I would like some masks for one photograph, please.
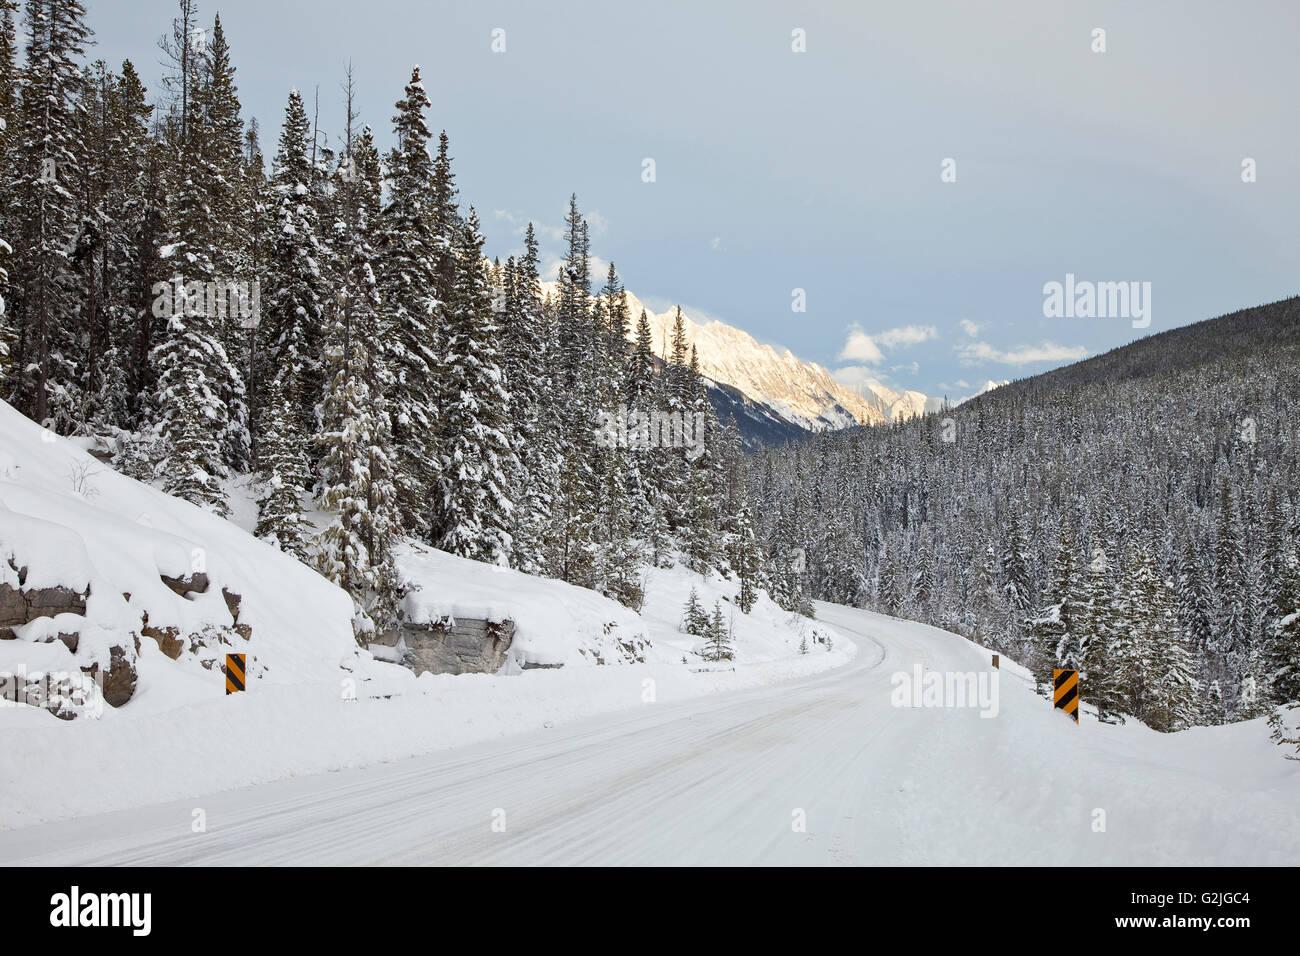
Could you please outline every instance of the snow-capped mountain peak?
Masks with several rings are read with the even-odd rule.
[[[914,390],[898,391],[873,378],[851,385],[839,381],[822,365],[802,360],[791,351],[762,343],[744,330],[715,319],[696,321],[686,309],[681,309],[686,337],[697,350],[702,374],[716,384],[732,387],[794,425],[807,430],[839,429],[856,425],[878,425],[941,410],[946,400]],[[664,357],[669,353],[676,308],[657,313],[631,292],[627,293],[632,336],[641,311],[647,313],[655,354]],[[542,282],[543,294],[559,294],[555,282]],[[988,381],[975,395],[981,394],[1004,383]],[[948,405],[959,405],[974,396],[948,401]]]

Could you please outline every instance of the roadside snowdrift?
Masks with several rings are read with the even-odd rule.
[[[217,698],[225,693],[220,668],[226,651],[247,653],[249,683],[336,682],[340,666],[358,657],[350,626],[351,602],[345,593],[296,560],[255,539],[231,523],[116,472],[68,441],[58,438],[0,402],[0,585],[29,592],[58,588],[85,595],[84,610],[37,617],[12,631],[17,640],[0,640],[0,672],[67,670],[109,666],[109,648],[118,647],[140,675],[133,694],[127,696],[132,710],[166,708],[187,700]],[[56,639],[60,633],[77,636],[67,642]]]

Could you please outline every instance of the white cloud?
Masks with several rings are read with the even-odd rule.
[[[723,251],[722,246],[722,242],[720,237],[713,237],[709,243],[710,250],[716,252]]]
[[[884,361],[884,356],[871,337],[859,327],[853,327],[849,331],[845,344],[836,358],[841,361],[849,361],[864,362],[874,365],[879,364]]]
[[[937,329],[932,326],[904,326],[869,335],[859,325],[855,324],[849,328],[846,342],[837,357],[839,361],[863,362],[873,365],[881,364],[885,357],[882,348],[892,350],[917,344],[937,337]]]
[[[1058,362],[1078,360],[1088,357],[1089,353],[1087,347],[1058,345],[1045,340],[1040,346],[1022,345],[1010,350],[1002,350],[985,342],[976,342],[955,347],[959,359],[963,364],[970,365],[989,362],[1019,366],[1039,362]]]
[[[937,329],[933,326],[920,326],[910,325],[888,330],[874,336],[875,341],[886,348],[892,350],[896,348],[909,346],[921,343],[928,340],[937,338]]]
[[[973,321],[966,319],[961,319],[959,323],[966,334],[972,338],[976,337],[980,330],[981,326]]]

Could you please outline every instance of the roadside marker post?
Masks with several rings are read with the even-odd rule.
[[[226,695],[245,691],[245,677],[246,671],[245,654],[226,654],[226,665],[225,669],[226,679]]]
[[[1054,691],[1054,707],[1064,711],[1078,724],[1078,671],[1074,669],[1053,669]]]
[[[995,653],[992,656],[992,665],[994,669],[1000,669],[1000,655]]]

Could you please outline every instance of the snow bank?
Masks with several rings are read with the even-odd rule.
[[[739,665],[769,662],[801,654],[801,648],[806,647],[808,656],[824,657],[823,665],[830,666],[845,663],[854,652],[850,642],[831,626],[784,610],[762,591],[748,614],[742,613],[736,603],[740,588],[737,579],[726,579],[714,571],[704,576],[679,565],[668,568],[649,568],[644,571],[646,601],[641,613],[657,648],[671,651],[670,659],[697,660],[705,641],[681,630],[684,609],[693,588],[704,611],[711,614],[717,603],[732,633],[735,663]]]
[[[418,625],[469,617],[495,622],[514,621],[515,631],[508,658],[506,673],[515,673],[524,666],[550,667],[572,665],[643,662],[657,657],[644,623],[634,611],[587,589],[461,558],[411,543],[400,549],[397,562],[400,575],[411,591],[405,596],[401,610],[405,622]]]
[[[0,671],[37,668],[74,669],[101,660],[107,643],[124,646],[141,671],[135,695],[125,708],[171,706],[184,701],[224,696],[223,675],[211,666],[226,650],[246,653],[250,681],[271,683],[336,682],[339,665],[358,656],[350,629],[351,603],[346,594],[298,561],[255,539],[231,523],[116,472],[70,441],[58,438],[0,402],[0,562],[6,583],[15,586],[14,568],[26,568],[25,588],[63,587],[90,592],[83,617],[67,614],[36,620],[18,630],[18,641],[0,641]],[[179,660],[169,661],[143,631],[147,625],[156,630],[170,629],[186,647]],[[71,627],[81,634],[77,651],[46,642],[54,631]],[[192,654],[187,638],[206,634],[219,636],[207,653]],[[163,577],[201,586],[206,575],[206,587],[181,596]],[[176,687],[164,686],[174,674]]]

